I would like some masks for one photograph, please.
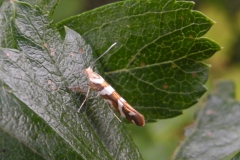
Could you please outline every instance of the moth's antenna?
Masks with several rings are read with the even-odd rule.
[[[103,56],[112,48],[118,43],[116,42],[114,43],[101,55],[91,63],[90,67],[92,67],[93,64]]]

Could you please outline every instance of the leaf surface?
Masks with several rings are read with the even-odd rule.
[[[234,95],[235,97],[234,84],[229,81],[225,81],[217,83],[215,92],[210,95],[207,99],[205,107],[198,113],[197,120],[195,123],[193,128],[186,130],[187,137],[183,144],[179,148],[176,154],[174,159],[180,159],[199,160],[206,159],[210,160],[221,159],[221,160],[230,159],[229,155],[239,151],[240,147],[240,126],[239,128],[240,118],[236,118],[240,116],[240,103],[235,100]]]
[[[11,1],[7,0],[1,0],[0,5],[0,22],[1,26],[0,33],[0,46],[2,47],[15,48],[16,46],[16,44],[13,37],[11,28],[10,23],[11,25],[10,20],[12,16],[12,6]],[[56,7],[58,0],[22,0],[22,1],[30,3],[32,5],[36,5],[43,9],[50,12],[49,13],[49,14],[53,14],[54,8]]]
[[[58,24],[60,31],[64,25],[72,28],[82,35],[87,42],[95,49],[93,53],[96,58],[103,53],[114,42],[118,43],[114,50],[99,60],[98,70],[107,81],[135,108],[143,114],[148,122],[153,121],[157,119],[174,117],[181,114],[182,110],[190,107],[197,102],[206,90],[204,84],[208,77],[208,66],[200,61],[210,57],[221,48],[216,43],[206,38],[201,38],[210,28],[214,22],[201,13],[192,10],[193,2],[177,2],[173,0],[154,0],[146,1],[141,0],[139,1],[125,1],[107,5],[99,8],[68,19]]]
[[[240,152],[239,152],[230,160],[239,160],[240,158]]]
[[[80,105],[84,97],[83,94],[77,95],[70,91],[67,87],[76,86],[86,87],[87,83],[86,77],[82,73],[83,69],[92,61],[92,51],[90,47],[79,34],[69,28],[65,28],[66,35],[63,41],[50,18],[49,14],[45,13],[38,7],[32,7],[26,3],[18,2],[13,2],[13,15],[11,24],[15,41],[18,49],[0,48],[0,76],[3,83],[1,90],[1,112],[0,117],[1,133],[19,145],[5,145],[4,140],[1,141],[4,152],[1,152],[1,157],[6,158],[10,155],[13,157],[21,156],[17,159],[29,159],[29,157],[35,157],[35,159],[118,159],[142,159],[136,147],[129,136],[122,123],[119,122],[102,100],[93,93],[90,96],[87,104],[80,114],[75,111]],[[25,149],[21,152],[11,152],[21,149]]]

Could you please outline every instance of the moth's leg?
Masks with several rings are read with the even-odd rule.
[[[119,122],[122,122],[118,116],[114,113],[113,113],[116,118],[117,118]]]
[[[86,101],[88,97],[90,89],[90,86],[89,86],[84,100],[81,105],[77,111],[77,112],[81,112],[80,111],[82,107]]]
[[[116,117],[119,122],[122,122],[119,117],[115,114],[113,109],[111,108],[110,104],[106,102],[104,103],[107,103],[108,107],[111,111],[115,117]]]

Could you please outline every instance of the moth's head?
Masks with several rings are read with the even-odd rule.
[[[94,73],[91,67],[88,67],[88,68],[84,70],[84,75],[88,77],[86,78],[88,78],[90,82],[100,84],[104,82],[104,80],[100,75],[95,72]]]
[[[89,76],[90,78],[93,73],[94,73],[91,67],[87,67],[89,68],[84,69],[84,75],[89,78]]]

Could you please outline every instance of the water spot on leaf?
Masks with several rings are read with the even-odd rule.
[[[52,84],[52,81],[51,80],[47,80],[47,84],[50,85]]]
[[[168,87],[167,83],[166,85],[165,83],[163,86],[163,89],[167,89]]]
[[[54,85],[52,85],[51,88],[53,91],[57,89],[58,88]]]
[[[72,58],[76,55],[72,52],[68,54],[71,56],[69,57],[73,57]]]
[[[189,35],[189,38],[192,39],[193,39],[193,35]]]
[[[191,75],[194,79],[196,77],[196,73],[191,73]]]
[[[55,50],[52,48],[50,48],[50,55],[53,56],[55,55]]]
[[[83,49],[81,48],[80,47],[78,51],[81,55],[83,53]]]
[[[184,20],[183,16],[179,16],[181,17],[178,19]]]
[[[144,61],[143,63],[142,61],[140,64],[141,67],[144,67],[145,65]]]
[[[207,134],[208,137],[211,137],[212,136],[212,132],[208,131]]]
[[[206,110],[206,115],[214,115],[215,113],[215,111],[210,109],[208,110]]]

